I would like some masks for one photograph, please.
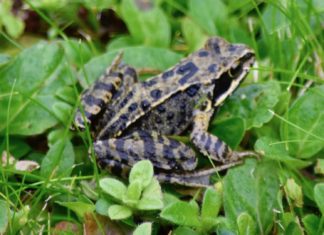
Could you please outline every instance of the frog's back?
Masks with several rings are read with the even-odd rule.
[[[195,104],[200,97],[201,92],[198,92],[200,86],[210,83],[214,80],[225,70],[227,70],[227,61],[231,58],[228,54],[232,50],[231,45],[219,38],[213,38],[207,42],[206,48],[197,51],[181,61],[176,65],[165,72],[150,79],[144,82],[135,84],[123,98],[115,102],[112,108],[116,114],[112,116],[110,120],[105,120],[105,126],[98,135],[98,138],[115,137],[121,135],[125,129],[136,126],[145,128],[161,130],[161,128],[165,128],[164,134],[178,134],[186,128],[190,124],[192,112]],[[162,110],[166,109],[164,113],[158,110]],[[180,124],[180,128],[176,127]]]

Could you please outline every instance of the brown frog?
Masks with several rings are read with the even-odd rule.
[[[241,44],[232,44],[219,37],[212,37],[206,42],[205,47],[193,53],[168,70],[143,82],[138,82],[135,69],[121,62],[121,53],[117,56],[112,64],[102,76],[88,89],[84,92],[81,98],[82,105],[75,115],[75,125],[80,129],[84,129],[87,123],[95,134],[94,149],[99,165],[119,175],[128,171],[135,162],[144,159],[149,159],[156,169],[158,179],[162,182],[174,183],[192,186],[209,185],[209,175],[219,169],[212,169],[205,171],[195,171],[197,166],[197,160],[195,152],[185,144],[169,137],[175,135],[179,135],[189,132],[191,142],[200,152],[209,157],[214,161],[220,162],[226,167],[233,165],[251,152],[234,152],[223,141],[207,132],[210,120],[217,109],[234,91],[244,79],[254,62],[254,52],[246,46]]]

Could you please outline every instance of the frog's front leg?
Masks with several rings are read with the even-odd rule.
[[[190,135],[191,140],[196,147],[200,150],[200,152],[209,157],[213,160],[224,163],[229,163],[236,162],[244,157],[254,155],[256,154],[250,151],[242,152],[236,152],[231,150],[229,146],[217,137],[207,132],[210,120],[212,116],[213,112],[211,105],[211,101],[207,100],[204,105],[201,106],[204,108],[196,109],[193,114],[193,127],[192,131]]]
[[[99,140],[94,143],[94,149],[99,165],[103,168],[108,168],[108,170],[118,162],[126,166],[131,167],[138,161],[145,159],[150,160],[155,168],[166,171],[176,171],[180,172],[187,171],[191,171],[195,169],[197,165],[197,160],[194,152],[191,148],[180,142],[154,132],[138,131],[134,131],[131,135],[123,137],[103,140]]]
[[[126,90],[126,88],[130,86],[137,81],[137,75],[135,69],[121,62],[122,55],[123,54],[119,53],[114,60],[111,66],[107,68],[104,74],[91,86],[81,94],[81,107],[77,111],[74,118],[74,125],[82,131],[85,127],[85,123],[91,124],[99,115],[103,113],[108,104],[114,99],[117,94],[121,95],[121,90]]]

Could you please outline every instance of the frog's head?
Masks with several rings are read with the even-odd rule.
[[[209,51],[212,55],[213,64],[218,66],[214,79],[215,83],[214,96],[214,105],[219,106],[226,98],[232,94],[235,89],[236,89],[246,76],[253,64],[255,59],[254,51],[242,44],[231,44],[221,38],[213,37],[208,40],[205,45],[205,50]]]

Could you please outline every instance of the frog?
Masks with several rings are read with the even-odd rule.
[[[208,133],[209,123],[227,98],[237,89],[249,72],[255,61],[255,52],[245,44],[231,43],[220,37],[210,37],[202,48],[190,54],[181,60],[177,64],[163,72],[143,81],[138,80],[138,74],[135,68],[122,61],[123,54],[119,53],[103,74],[87,89],[81,95],[81,104],[74,117],[74,124],[77,129],[82,130],[89,127],[94,137],[93,148],[98,165],[116,175],[127,175],[134,164],[142,159],[150,160],[154,167],[157,179],[161,182],[196,187],[206,186],[210,185],[210,176],[217,171],[240,164],[245,157],[253,155],[251,151],[240,152],[232,150],[226,143],[216,136]],[[217,162],[219,166],[206,169],[197,169],[198,164],[197,151],[209,158],[212,163]],[[192,147],[172,137],[188,134]]]

